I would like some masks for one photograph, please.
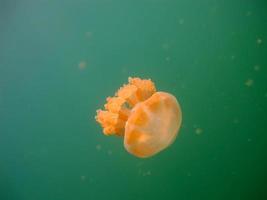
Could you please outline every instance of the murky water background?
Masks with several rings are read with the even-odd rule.
[[[264,0],[250,1],[237,0],[233,1],[153,0],[131,1],[115,0],[37,1],[33,0],[13,1],[1,0],[0,5],[0,200],[20,200],[125,199],[129,200],[160,199],[266,199],[267,151],[267,124],[267,4]],[[112,95],[117,88],[127,81],[127,76],[138,76],[142,78],[150,78],[155,82],[158,89],[172,93],[178,98],[183,110],[183,124],[178,138],[170,148],[154,157],[147,159],[139,159],[132,156],[124,150],[121,139],[114,137],[105,137],[94,120],[95,110],[102,106],[107,96]]]

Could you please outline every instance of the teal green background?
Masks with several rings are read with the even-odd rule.
[[[263,0],[237,0],[233,1],[205,0],[201,1],[183,0],[59,0],[0,0],[0,200],[60,200],[117,199],[138,200],[177,199],[181,200],[210,199],[267,199],[267,66],[267,3]],[[94,121],[95,111],[103,106],[106,97],[112,95],[122,84],[127,82],[128,75],[152,79],[159,90],[172,93],[179,99],[183,113],[183,123],[177,139],[173,145],[156,156],[146,159],[138,159],[127,153],[120,138],[103,136],[100,126]]]

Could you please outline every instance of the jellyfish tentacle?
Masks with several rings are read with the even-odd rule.
[[[156,90],[154,83],[150,79],[146,79],[134,78],[128,77],[128,84],[123,85],[120,89],[116,92],[114,97],[108,97],[104,106],[105,110],[97,110],[96,121],[100,123],[103,128],[103,133],[106,135],[117,135],[121,136],[124,135],[124,129],[126,121],[127,121],[133,107],[137,104],[144,101],[154,94]]]
[[[128,84],[126,85],[125,85],[118,90],[116,94],[117,96],[122,98],[125,99],[130,106],[130,107],[134,107],[134,105],[135,105],[139,102],[141,101],[139,100],[137,94],[136,96],[137,88],[137,87],[133,85]]]
[[[141,101],[143,101],[147,99],[151,96],[156,92],[156,88],[154,83],[149,79],[131,78],[130,76],[128,79],[129,84],[133,85],[137,87],[137,94],[136,94]]]
[[[125,121],[120,119],[118,114],[107,111],[101,110],[97,110],[96,121],[100,123],[103,128],[103,133],[106,135],[120,135],[123,133],[125,124]]]

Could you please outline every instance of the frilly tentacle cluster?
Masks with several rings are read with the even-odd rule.
[[[128,77],[128,84],[123,85],[120,89],[116,92],[114,97],[107,97],[107,102],[104,106],[106,110],[100,110],[102,109],[97,110],[96,121],[100,123],[103,128],[103,133],[106,135],[115,135],[122,136],[124,133],[124,127],[132,108],[138,103],[144,101],[154,94],[156,90],[154,83],[150,79],[146,79],[134,78]]]

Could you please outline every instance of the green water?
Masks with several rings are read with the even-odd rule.
[[[184,200],[267,199],[267,131],[267,4],[265,0],[239,0],[233,1],[205,0],[201,1],[187,0],[72,0],[57,1],[39,0],[0,0],[0,200],[67,200],[110,199],[145,200],[174,199]],[[94,119],[95,110],[103,106],[106,97],[113,94],[127,79],[129,75],[152,79],[159,90],[170,92],[178,98],[183,112],[183,123],[178,138],[172,146],[154,157],[147,159],[138,159],[127,153],[123,147],[122,140],[116,137],[107,137],[103,135],[101,129]]]

